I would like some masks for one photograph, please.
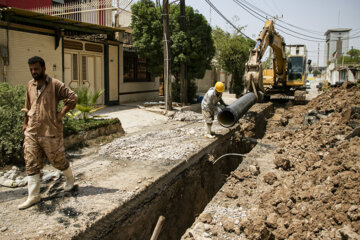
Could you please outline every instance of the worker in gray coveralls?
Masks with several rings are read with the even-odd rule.
[[[225,88],[224,84],[221,82],[216,82],[215,87],[211,87],[204,96],[204,97],[201,104],[202,112],[203,117],[204,115],[205,123],[205,136],[209,138],[213,138],[215,137],[214,132],[211,131],[211,129],[213,122],[216,111],[217,113],[218,102],[222,105],[227,106],[224,102],[222,98],[222,93],[224,92]]]

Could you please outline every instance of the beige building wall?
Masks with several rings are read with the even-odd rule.
[[[123,82],[123,78],[122,77],[122,81],[120,84],[120,103],[132,102],[143,101],[158,101],[159,99],[159,95],[158,91],[159,87],[159,78],[156,78],[155,81],[149,82]]]
[[[46,73],[50,76],[62,80],[62,68],[61,43],[55,51],[55,41],[54,36],[43,35],[13,30],[9,30],[8,36],[9,36],[8,46],[9,52],[9,65],[6,66],[5,73],[8,82],[12,84],[17,84],[26,85],[29,80],[32,79],[27,62],[30,57],[39,56],[45,60],[46,68]],[[4,33],[6,30],[1,29]],[[0,34],[2,36],[5,34]]]
[[[123,45],[120,48],[120,73],[119,100],[120,104],[129,102],[146,101],[157,101],[160,99],[158,90],[160,85],[160,78],[158,77],[154,80],[150,82],[124,82],[124,64]],[[152,92],[146,92],[150,90]]]
[[[197,92],[202,93],[206,93],[210,87],[212,87],[217,80],[218,79],[217,76],[218,75],[216,71],[214,70],[206,70],[204,77],[202,79],[198,79],[194,80],[196,81],[197,88]]]
[[[213,87],[217,81],[220,81],[224,83],[226,89],[228,90],[230,86],[231,78],[231,74],[227,74],[224,70],[219,70],[213,69],[211,70],[206,70],[204,77],[201,79],[196,79],[196,83],[198,88],[197,91],[199,93],[206,93],[210,87]]]
[[[119,52],[118,50],[118,46],[110,45],[109,46],[109,101],[118,101],[119,73],[119,65],[118,60],[119,60],[118,56]]]
[[[0,28],[0,54],[1,52],[1,48],[2,46],[6,46],[7,45],[6,34],[6,30]],[[0,83],[4,82],[5,81],[4,77],[5,79],[4,71],[6,67],[3,60],[0,55]]]

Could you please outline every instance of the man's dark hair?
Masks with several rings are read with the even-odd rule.
[[[41,67],[44,67],[45,66],[45,62],[41,57],[35,56],[33,57],[32,57],[28,60],[28,64],[31,65],[36,64],[34,63],[39,63]]]

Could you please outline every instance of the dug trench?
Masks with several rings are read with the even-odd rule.
[[[187,117],[179,116],[164,124],[136,133],[117,138],[108,143],[100,144],[93,148],[78,150],[68,153],[78,187],[72,193],[62,193],[61,188],[63,179],[47,180],[41,184],[42,202],[22,212],[15,207],[24,200],[27,194],[26,187],[12,189],[0,187],[0,199],[1,239],[150,239],[159,216],[164,216],[165,220],[158,239],[179,239],[226,181],[231,172],[241,164],[243,158],[236,156],[227,156],[213,164],[218,157],[228,153],[248,153],[256,144],[256,138],[261,138],[264,134],[267,119],[273,111],[273,104],[255,104],[239,124],[230,129],[225,129],[217,124],[213,125],[218,137],[209,140],[203,136],[203,122],[201,114],[186,111],[185,115],[193,115],[192,121],[186,122]],[[49,165],[46,170],[54,171]]]
[[[242,125],[237,125],[224,135],[219,135],[216,140],[177,166],[134,198],[93,225],[73,238],[76,239],[150,239],[153,232],[159,216],[166,217],[158,239],[180,239],[187,228],[191,226],[195,219],[227,180],[228,175],[242,163],[242,157],[236,156],[227,156],[215,162],[220,156],[230,153],[238,153],[247,154],[256,144],[255,138],[260,138],[264,135],[266,124],[266,119],[273,111],[273,106],[271,103],[255,105],[248,113]]]

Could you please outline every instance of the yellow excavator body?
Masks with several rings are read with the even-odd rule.
[[[261,91],[266,97],[274,93],[283,93],[287,95],[295,96],[298,94],[294,94],[295,90],[299,90],[299,87],[305,86],[306,76],[307,78],[306,69],[306,50],[302,51],[300,55],[297,49],[295,56],[286,56],[286,45],[281,35],[274,30],[274,20],[267,20],[257,39],[254,49],[250,50],[250,54],[249,59],[245,66],[245,75],[244,73],[245,87],[247,92],[254,92]],[[270,46],[273,52],[272,61],[272,69],[263,69],[261,61],[265,51]],[[305,46],[303,45],[292,45],[295,46]],[[302,97],[305,93],[301,93]]]

